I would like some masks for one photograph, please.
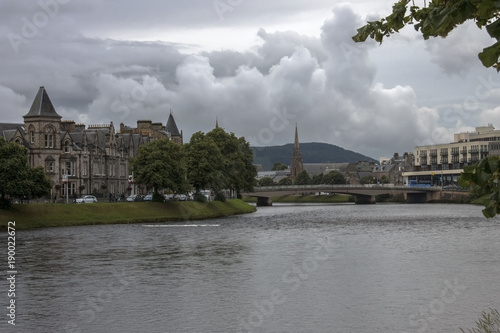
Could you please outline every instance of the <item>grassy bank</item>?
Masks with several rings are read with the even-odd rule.
[[[281,196],[272,198],[273,203],[340,203],[353,202],[354,200],[352,196],[346,195],[312,195],[304,196],[290,195],[285,196]],[[247,202],[255,203],[258,199],[255,197],[244,197],[243,199]]]
[[[154,222],[196,220],[220,217],[254,212],[256,208],[240,200],[229,200],[225,202],[209,202],[205,204],[196,202],[173,202],[161,203],[143,202],[121,203],[73,204],[31,204],[13,205],[12,210],[0,210],[0,228],[6,228],[9,221],[16,221],[16,229],[25,229],[45,227],[72,226],[81,225]]]

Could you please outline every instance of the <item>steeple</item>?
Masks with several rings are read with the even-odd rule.
[[[301,172],[303,171],[303,159],[300,152],[300,148],[298,136],[298,130],[297,125],[296,123],[295,134],[295,139],[294,143],[293,154],[291,160],[290,176],[293,181],[297,175]]]
[[[56,111],[44,87],[42,85],[39,89],[37,94],[28,113],[23,118],[34,117],[53,117],[62,118]]]
[[[218,121],[217,117],[216,116],[216,121],[215,128],[219,128]]]
[[[172,112],[172,110],[170,110],[170,114],[166,124],[165,128],[170,134],[173,141],[180,144],[183,144],[183,136],[182,131],[179,131],[179,130],[174,119]]]
[[[295,137],[293,153],[293,157],[297,157],[298,155],[300,158],[300,149],[298,135],[298,130],[297,125],[296,123],[295,133]]]
[[[179,136],[180,134],[179,130],[173,117],[172,110],[170,110],[170,114],[166,125],[166,130],[171,133],[172,136]]]

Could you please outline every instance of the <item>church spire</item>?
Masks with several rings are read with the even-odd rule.
[[[299,173],[303,171],[303,159],[300,152],[300,148],[298,136],[298,128],[296,123],[295,134],[295,139],[294,143],[293,154],[291,160],[290,176],[293,181]]]

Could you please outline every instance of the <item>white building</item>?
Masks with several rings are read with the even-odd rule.
[[[456,184],[457,181],[465,166],[472,165],[488,155],[499,155],[500,149],[500,130],[496,130],[491,123],[487,126],[477,127],[474,132],[469,132],[459,133],[454,135],[454,142],[445,144],[428,145],[415,147],[415,166],[414,171],[403,173],[404,184],[408,184],[409,180],[429,181],[434,185],[439,185]]]

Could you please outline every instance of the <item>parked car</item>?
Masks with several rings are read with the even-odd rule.
[[[185,201],[187,200],[187,196],[184,194],[178,194],[174,196],[175,199],[181,201]]]
[[[91,195],[84,195],[84,196],[80,198],[77,198],[72,202],[77,203],[97,203],[97,198],[95,196]]]
[[[164,195],[165,201],[170,201],[174,200],[174,195],[172,194],[166,194]]]
[[[129,202],[138,202],[143,201],[143,196],[142,196],[138,194],[133,194],[135,195],[131,195],[126,198],[126,201]]]
[[[143,199],[143,201],[152,201],[152,199],[153,195],[151,194],[146,195]]]

